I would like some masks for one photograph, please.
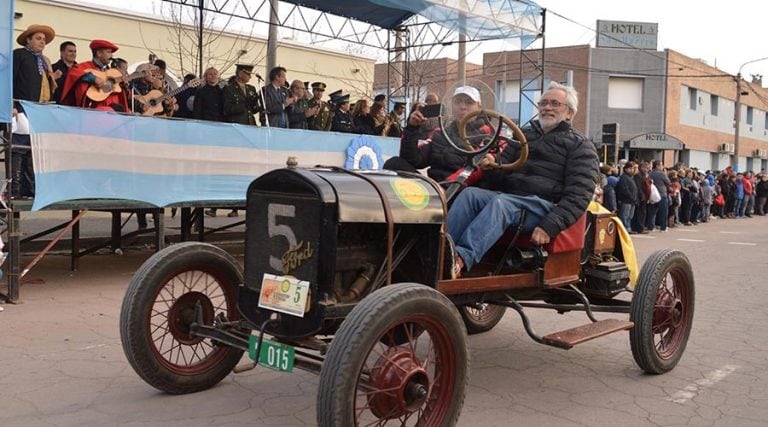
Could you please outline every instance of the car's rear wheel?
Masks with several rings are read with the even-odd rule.
[[[495,327],[503,318],[506,311],[506,307],[487,303],[473,303],[459,307],[459,312],[466,327],[468,334],[477,334],[489,331]]]
[[[666,249],[653,253],[643,264],[631,304],[630,320],[636,324],[630,331],[630,340],[632,352],[636,362],[646,373],[661,374],[674,368],[684,353],[691,330],[693,320],[695,291],[693,274],[689,260],[682,252]]]

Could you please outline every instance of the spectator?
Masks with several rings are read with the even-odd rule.
[[[602,183],[603,197],[603,206],[611,212],[617,212],[617,204],[615,190],[616,185],[618,181],[616,169],[612,164],[607,164],[602,166],[600,170],[603,175]]]
[[[701,218],[702,222],[707,223],[709,220],[711,207],[713,202],[713,198],[714,190],[709,184],[709,180],[705,177],[701,182],[702,213]]]
[[[378,135],[386,136],[388,133],[391,126],[391,122],[389,118],[386,114],[385,109],[382,105],[378,103],[374,103],[370,109],[370,115],[374,121],[374,129],[380,128],[383,130]]]
[[[657,188],[661,197],[660,202],[648,206],[646,222],[646,227],[650,232],[658,225],[661,231],[666,231],[668,222],[669,206],[668,190],[667,186],[670,184],[670,180],[664,171],[664,166],[662,160],[654,160],[652,164],[653,168],[649,175],[653,183]]]
[[[635,208],[638,202],[638,190],[634,180],[634,176],[638,171],[637,164],[632,161],[628,161],[624,165],[622,174],[615,188],[618,212],[619,217],[627,230],[631,230],[631,222]],[[630,231],[633,235],[634,231]]]
[[[745,216],[751,218],[751,215],[754,208],[754,190],[753,175],[751,171],[747,171],[744,176],[742,180],[743,185],[744,189],[744,202],[742,208],[741,216],[744,217]]]
[[[400,102],[396,102],[394,107],[392,111],[390,112],[389,117],[392,124],[389,132],[387,136],[394,137],[401,137],[402,133],[402,116],[405,111],[405,103]]]
[[[223,98],[223,94],[222,89],[219,85],[219,73],[216,68],[210,67],[204,72],[205,85],[197,90],[194,98],[193,107],[193,117],[198,120],[219,121],[223,120],[222,114]]]
[[[648,202],[650,198],[652,182],[649,176],[649,172],[650,166],[648,162],[643,161],[638,166],[639,172],[633,176],[637,189],[638,201],[632,221],[632,230],[637,233],[643,234],[647,234],[648,232],[645,227]]]
[[[762,174],[759,181],[756,186],[757,203],[755,209],[757,214],[762,216],[766,215],[766,211],[768,200],[768,174]]]
[[[77,49],[75,44],[71,41],[65,41],[60,44],[60,59],[55,63],[52,66],[57,87],[53,95],[53,100],[58,103],[60,99],[65,80],[70,68],[76,64]]]
[[[308,118],[315,116],[319,110],[319,106],[310,107],[309,102],[306,97],[306,89],[303,81],[295,80],[290,85],[291,96],[296,100],[286,108],[286,112],[288,119],[289,128],[294,129],[308,129]]]
[[[376,129],[375,121],[370,112],[371,109],[368,105],[367,100],[361,99],[356,102],[352,110],[352,116],[357,132],[361,134],[375,135],[381,133],[382,128]]]
[[[287,70],[283,67],[279,66],[272,69],[269,74],[270,83],[265,86],[263,90],[264,94],[264,102],[267,118],[267,125],[273,127],[288,128],[289,124],[286,109],[299,99],[294,97],[286,87],[287,75],[286,77]]]
[[[734,217],[739,218],[744,218],[744,210],[742,209],[744,202],[745,198],[745,194],[743,174],[740,171],[736,176],[734,182],[735,187],[734,194],[734,202],[733,213]]]

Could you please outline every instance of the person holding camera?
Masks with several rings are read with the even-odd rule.
[[[429,117],[424,116],[425,108],[413,111],[409,117],[402,136],[399,157],[391,157],[384,165],[384,169],[411,171],[429,167],[427,173],[429,177],[438,181],[443,181],[459,169],[464,167],[467,161],[466,156],[454,150],[448,143],[444,132],[448,133],[452,140],[458,140],[458,123],[471,112],[481,109],[481,100],[479,91],[475,88],[470,86],[463,86],[456,89],[452,98],[452,106],[453,118],[444,131],[437,127],[425,141],[421,142],[419,137],[422,126],[426,123]],[[481,134],[490,136],[492,129],[482,120],[474,120],[468,124],[467,134],[471,136]],[[439,115],[439,107],[436,112],[435,116]]]

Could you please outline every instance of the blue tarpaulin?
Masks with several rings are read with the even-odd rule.
[[[3,0],[0,5],[0,123],[10,123],[12,116],[12,82],[13,78],[12,67],[14,0]]]

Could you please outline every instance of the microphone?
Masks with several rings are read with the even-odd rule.
[[[252,74],[260,81],[263,81],[262,75],[261,77],[260,74],[256,73]]]

